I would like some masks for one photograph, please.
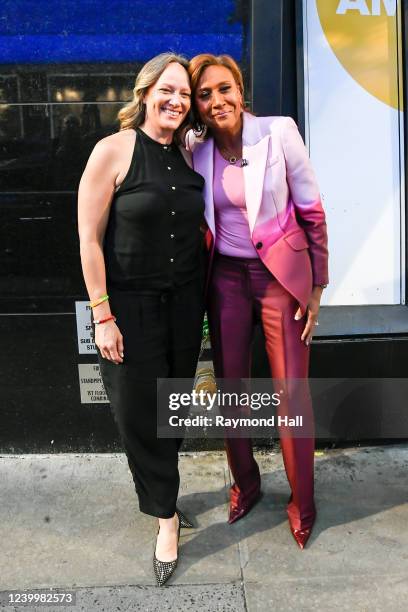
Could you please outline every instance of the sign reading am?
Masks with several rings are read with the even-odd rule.
[[[310,0],[315,2],[323,32],[332,50],[343,67],[355,81],[369,93],[385,104],[395,109],[402,110],[402,102],[399,85],[401,81],[401,63],[398,58],[401,35],[399,29],[401,5],[396,0]]]
[[[336,13],[340,15],[344,15],[349,11],[359,11],[360,15],[369,16],[380,16],[383,10],[387,16],[392,17],[396,15],[397,7],[397,0],[371,0],[371,7],[369,7],[369,0],[340,0]]]

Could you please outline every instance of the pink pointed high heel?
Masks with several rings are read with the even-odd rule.
[[[303,550],[311,534],[312,528],[304,529],[295,529],[290,526],[290,529],[293,536],[299,547]]]
[[[230,490],[230,502],[228,523],[231,524],[244,517],[254,506],[260,499],[262,495],[261,489],[256,490],[251,496],[244,496],[235,483]]]

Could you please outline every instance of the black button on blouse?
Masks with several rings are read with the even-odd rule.
[[[147,293],[162,292],[187,283],[202,275],[202,252],[203,238],[200,228],[204,214],[204,200],[202,194],[204,179],[187,165],[177,145],[164,145],[152,139],[137,127],[135,145],[129,171],[113,198],[104,243],[104,253],[107,276],[107,286]]]

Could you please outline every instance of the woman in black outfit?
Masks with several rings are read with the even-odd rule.
[[[188,378],[194,376],[200,346],[203,312],[201,255],[202,235],[200,230],[204,209],[202,177],[188,166],[178,145],[178,135],[187,125],[191,94],[185,59],[173,54],[161,54],[147,63],[137,77],[133,101],[119,113],[121,130],[97,143],[84,172],[79,189],[79,228],[83,274],[93,309],[96,342],[103,381],[119,428],[139,499],[140,511],[159,518],[159,530],[154,558],[154,568],[158,584],[164,584],[176,567],[179,529],[190,524],[176,507],[179,486],[178,455],[181,439],[157,439],[156,378]]]

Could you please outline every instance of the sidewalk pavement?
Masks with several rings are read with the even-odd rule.
[[[288,528],[285,510],[289,492],[280,453],[258,452],[257,457],[261,467],[264,497],[248,516],[230,527],[226,522],[229,476],[224,454],[220,452],[185,453],[181,457],[180,508],[197,523],[197,529],[181,531],[179,566],[168,587],[155,587],[152,565],[152,556],[157,527],[154,519],[139,512],[130,474],[124,454],[0,455],[0,591],[51,588],[76,590],[76,606],[7,606],[2,593],[1,610],[89,612],[142,610],[148,612],[173,610],[194,612],[243,611],[311,611],[398,612],[407,609],[408,593],[408,444],[326,451],[316,455],[316,497],[318,516],[313,533],[305,551],[298,548]]]

